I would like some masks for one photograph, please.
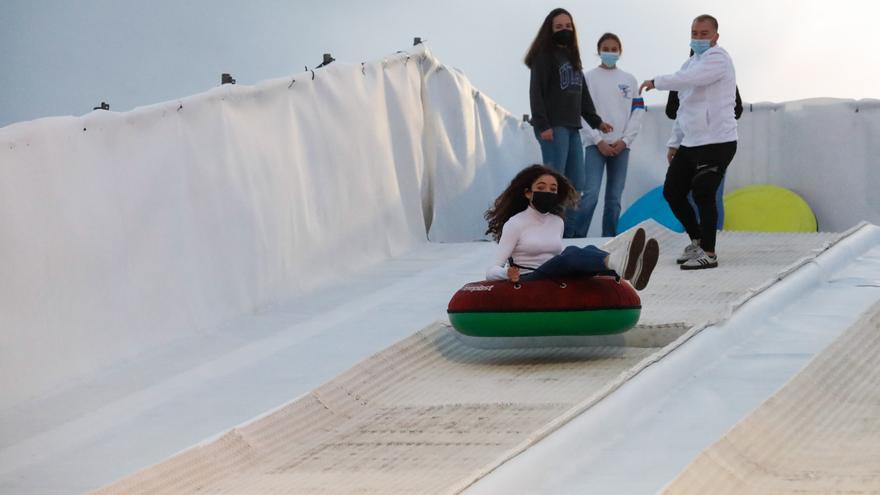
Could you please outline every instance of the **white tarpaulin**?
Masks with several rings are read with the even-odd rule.
[[[95,112],[81,118],[46,119],[0,129],[0,325],[4,345],[0,349],[0,385],[6,405],[56,383],[174,339],[212,330],[230,318],[286,298],[347,271],[398,254],[426,238],[419,188],[424,174],[420,65],[401,56],[363,67],[336,65],[291,79],[269,81],[254,87],[223,86],[207,93],[122,114]]]
[[[736,156],[728,169],[725,187],[726,194],[746,185],[762,183],[771,184],[790,189],[804,198],[817,216],[820,231],[843,231],[864,220],[875,224],[880,223],[880,197],[875,193],[880,185],[880,142],[875,138],[880,132],[880,100],[850,100],[819,98],[778,104],[768,103],[746,104],[738,125],[739,138]],[[624,209],[648,191],[662,184],[666,170],[666,143],[669,138],[672,124],[660,106],[650,106],[645,116],[642,129],[632,147],[625,190],[622,199]],[[601,199],[591,224],[590,235],[601,235]]]
[[[307,288],[400,253],[425,240],[428,226],[432,240],[477,239],[485,229],[482,213],[519,167],[537,161],[538,149],[530,128],[477,92],[462,74],[440,64],[425,48],[362,65],[334,64],[320,70],[246,87],[226,85],[203,94],[124,113],[94,112],[85,116],[44,119],[0,128],[0,274],[0,322],[4,344],[0,349],[0,384],[7,405],[71,378],[171,340],[213,330],[228,319],[289,298]]]

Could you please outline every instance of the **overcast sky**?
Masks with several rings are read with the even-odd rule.
[[[620,34],[625,50],[619,65],[640,80],[676,70],[687,56],[690,22],[697,14],[710,13],[720,19],[720,44],[730,52],[736,65],[739,86],[745,101],[784,101],[815,97],[880,98],[880,56],[875,32],[879,7],[868,1],[746,0],[715,2],[684,0],[649,2],[630,0],[607,1],[423,0],[333,1],[227,0],[0,0],[0,125],[52,115],[82,115],[105,99],[115,112],[198,93],[218,84],[221,72],[231,72],[240,85],[290,75],[320,63],[322,53],[329,52],[339,61],[358,63],[411,47],[413,36],[423,37],[440,60],[465,72],[477,87],[515,114],[528,113],[528,72],[521,60],[545,15],[557,5],[571,10],[578,28],[584,64],[594,66],[595,40],[606,30]],[[654,92],[647,102],[660,102],[661,95]]]

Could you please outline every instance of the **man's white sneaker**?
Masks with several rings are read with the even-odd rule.
[[[718,267],[717,256],[706,254],[702,249],[698,248],[698,256],[692,259],[688,260],[681,264],[681,270],[693,270],[714,268]]]
[[[697,258],[702,250],[699,245],[699,241],[693,240],[685,247],[683,252],[676,260],[676,264],[682,264],[690,260]]]

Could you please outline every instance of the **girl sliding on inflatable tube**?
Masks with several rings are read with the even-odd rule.
[[[623,249],[608,253],[592,245],[583,247],[571,246],[562,249],[563,221],[562,216],[566,207],[574,206],[578,195],[567,179],[553,169],[540,165],[532,165],[519,172],[485,215],[488,222],[487,234],[491,234],[499,245],[492,265],[487,269],[487,280],[508,280],[515,282],[557,277],[577,277],[592,276],[612,271],[631,283],[637,291],[645,288],[658,259],[659,245],[655,239],[646,239],[645,231],[639,227]]]

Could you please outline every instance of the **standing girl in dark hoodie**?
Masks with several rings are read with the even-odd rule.
[[[583,192],[585,186],[584,153],[580,135],[581,117],[592,127],[605,133],[613,131],[612,126],[606,123],[597,115],[584,79],[575,26],[570,13],[564,9],[558,8],[550,12],[545,19],[525,58],[525,63],[531,70],[530,90],[531,122],[540,145],[544,163],[565,175],[579,193]],[[573,222],[566,220],[564,237],[572,237],[575,229]],[[566,216],[572,220],[576,215],[570,214]]]

